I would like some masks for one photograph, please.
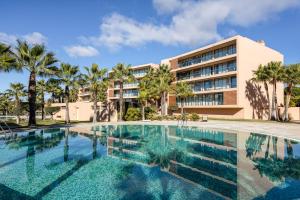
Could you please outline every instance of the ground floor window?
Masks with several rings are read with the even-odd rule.
[[[183,100],[183,106],[202,106],[219,105],[223,105],[224,103],[223,93],[215,93],[213,94],[209,94],[197,95],[187,98]],[[177,105],[180,107],[181,105],[180,98],[177,98],[176,101]]]

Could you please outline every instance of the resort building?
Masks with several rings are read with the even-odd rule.
[[[176,78],[173,84],[180,82],[186,82],[190,84],[193,90],[193,95],[185,100],[183,104],[185,113],[196,113],[200,115],[206,115],[213,118],[252,119],[267,119],[269,110],[268,105],[272,97],[272,85],[269,85],[269,101],[266,94],[265,88],[262,84],[251,81],[253,77],[253,71],[258,69],[259,65],[263,65],[273,61],[284,61],[284,56],[279,52],[270,48],[262,41],[255,41],[238,35],[203,47],[186,53],[162,60],[160,64],[166,64],[170,66],[172,72]],[[133,75],[135,76],[135,81],[123,84],[123,96],[125,104],[125,114],[128,107],[132,106],[136,108],[139,104],[138,100],[139,90],[139,82],[147,73],[150,68],[158,68],[157,64],[150,63],[131,67]],[[107,92],[107,104],[103,105],[99,104],[99,119],[104,120],[117,121],[117,112],[119,108],[120,86],[118,81],[112,79]],[[70,116],[72,120],[88,121],[92,119],[93,109],[89,88],[82,88],[79,93],[78,102],[70,104]],[[180,109],[179,99],[175,96],[169,93],[168,100],[168,105],[169,111],[179,115]],[[284,87],[283,83],[277,83],[277,101],[279,106],[283,105],[284,101]],[[51,106],[60,106],[62,110],[53,117],[56,119],[64,119],[65,107],[65,103],[61,104],[54,104]],[[295,111],[290,109],[291,115],[295,121],[300,118],[300,109]],[[108,77],[112,76],[111,70]]]
[[[150,68],[157,68],[158,66],[157,64],[149,63],[150,64],[145,64],[131,67],[132,73],[135,78],[136,79],[132,82],[123,84],[123,96],[125,104],[125,109],[126,111],[129,106],[138,106],[139,102],[138,103],[139,89],[139,83],[141,79],[145,76]],[[111,83],[108,89],[108,101],[113,103],[114,107],[117,108],[119,107],[119,101],[118,101],[120,97],[120,86],[119,82],[115,80],[111,80]],[[112,75],[112,71],[108,73],[110,78]]]
[[[254,41],[241,36],[235,36],[204,47],[170,58],[162,60],[162,64],[166,64],[170,66],[172,72],[176,78],[173,84],[184,81],[189,83],[193,90],[194,95],[186,99],[183,104],[186,112],[207,115],[218,118],[260,119],[266,119],[268,115],[268,102],[266,93],[263,86],[252,81],[253,75],[253,71],[257,69],[260,64],[266,64],[272,61],[279,61],[283,62],[284,58],[282,54],[270,48],[262,41]],[[277,87],[278,105],[284,104],[283,97],[284,85],[279,82]],[[180,107],[178,98],[170,95],[168,99],[169,107],[174,106]]]

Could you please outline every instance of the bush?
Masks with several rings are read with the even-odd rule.
[[[199,115],[195,113],[191,113],[188,118],[189,120],[194,121],[198,121],[200,119]]]
[[[156,108],[154,107],[145,107],[145,119],[150,119],[151,121],[151,119],[155,114],[156,116]]]
[[[141,112],[142,111],[138,108],[128,108],[127,112],[125,116],[125,120],[128,121],[137,121],[142,119]]]

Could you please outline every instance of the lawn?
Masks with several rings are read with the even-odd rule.
[[[66,123],[64,121],[60,120],[53,120],[47,119],[45,120],[37,119],[37,127],[45,127],[58,126],[62,126]],[[16,122],[14,121],[9,120],[8,122],[7,120],[7,125],[11,128],[28,128],[27,121],[21,121],[20,124],[16,124]],[[72,121],[71,124],[75,123],[79,123],[81,121]],[[4,129],[5,127],[6,126],[2,123],[0,123],[1,127],[2,125]]]

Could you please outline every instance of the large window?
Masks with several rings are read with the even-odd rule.
[[[223,57],[229,55],[231,55],[236,53],[236,45],[231,45],[226,47],[218,49],[214,51],[207,52],[194,57],[182,60],[178,62],[178,66],[180,67],[184,67],[195,64],[211,60],[216,58]]]
[[[223,93],[214,93],[216,94],[211,94],[197,95],[187,98],[183,101],[183,106],[201,106],[218,105],[222,105],[224,104],[223,97]],[[181,106],[179,97],[176,100],[177,104],[179,107]]]

